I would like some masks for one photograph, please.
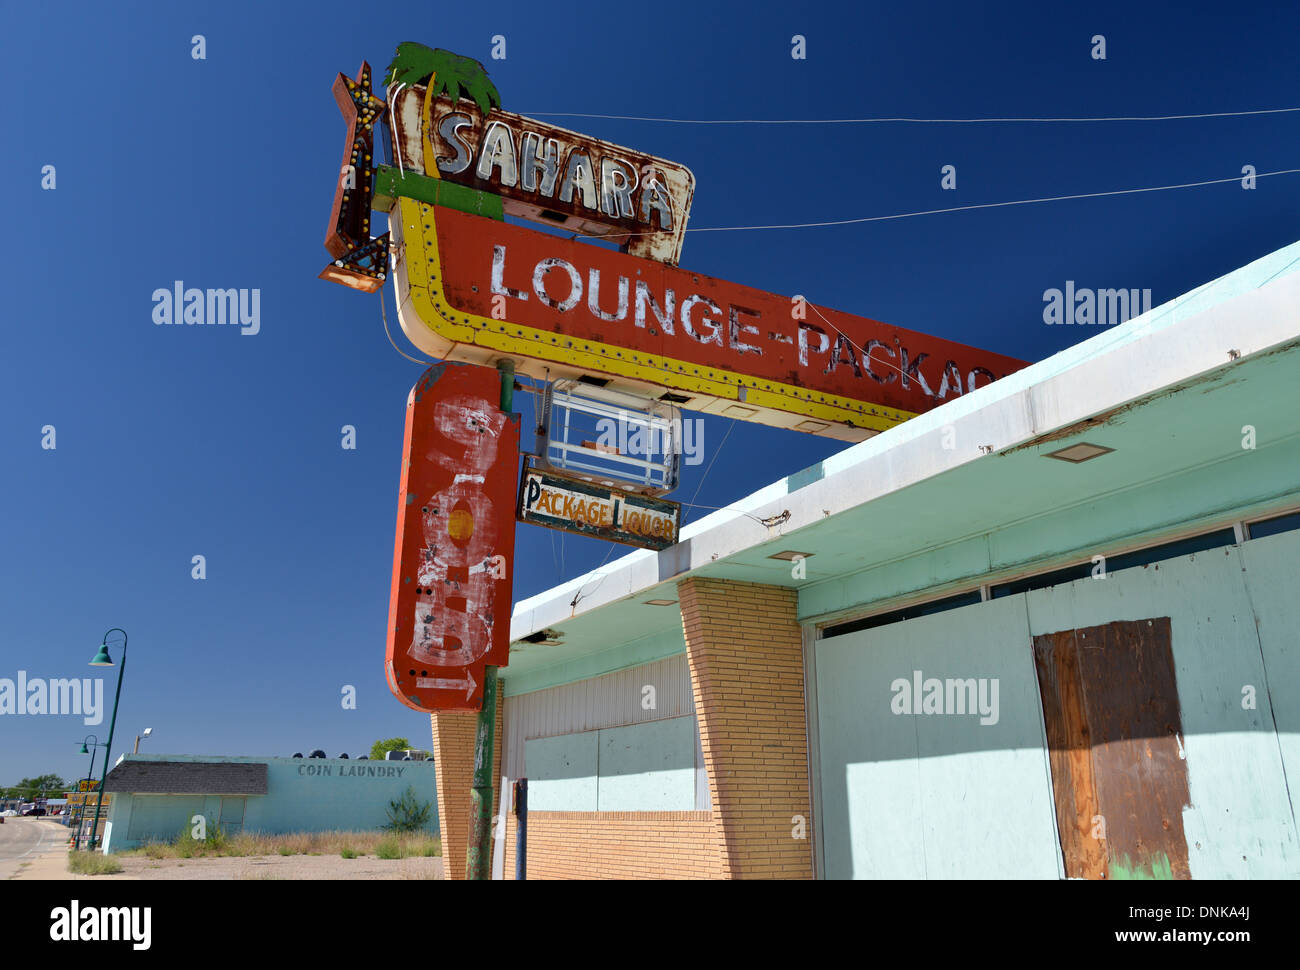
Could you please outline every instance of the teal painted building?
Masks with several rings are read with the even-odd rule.
[[[1082,329],[1078,345],[876,436],[689,525],[673,548],[633,553],[517,605],[510,664],[504,671],[503,783],[530,778],[530,875],[812,875],[825,878],[1300,878],[1296,801],[1300,763],[1300,242],[1115,327]],[[496,871],[508,872],[510,844],[501,834]]]
[[[191,829],[193,817],[203,815],[209,833],[218,825],[228,834],[243,832],[276,833],[379,830],[389,823],[387,808],[410,787],[418,799],[431,805],[428,833],[439,832],[433,761],[380,761],[327,758],[217,757],[187,755],[127,754],[108,773],[105,790],[113,796],[104,837],[105,852],[121,851],[157,841],[170,841]]]

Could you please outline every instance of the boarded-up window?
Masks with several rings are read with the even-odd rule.
[[[229,835],[238,833],[242,830],[246,805],[246,797],[222,797],[219,822],[222,831]]]
[[[1182,744],[1181,719],[1171,645],[1171,619],[1162,617],[1034,636],[1034,656],[1044,710],[1058,825],[1068,877],[1095,879],[1190,879],[1182,812],[1190,802]]]
[[[170,841],[190,830],[191,820],[194,815],[203,815],[206,798],[201,795],[136,795],[131,798],[131,814],[126,838],[133,841]]]

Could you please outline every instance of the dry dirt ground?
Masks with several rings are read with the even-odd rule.
[[[167,879],[196,880],[250,879],[293,880],[318,879],[443,879],[443,861],[441,857],[414,856],[395,860],[382,860],[371,854],[345,860],[339,854],[321,855],[196,857],[188,859],[152,859],[142,855],[118,855],[113,857],[123,866],[123,872],[110,875],[75,875],[67,869],[67,830],[53,822],[39,819],[21,819],[13,829],[15,819],[6,820],[0,843],[0,879],[27,880],[116,880]]]

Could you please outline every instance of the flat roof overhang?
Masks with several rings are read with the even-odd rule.
[[[946,574],[984,577],[1051,554],[1057,541],[1047,517],[1069,510],[1082,517],[1099,502],[1124,497],[1107,507],[1108,542],[1186,528],[1177,510],[1195,506],[1214,516],[1216,496],[1189,493],[1212,488],[1214,467],[1250,455],[1250,474],[1240,493],[1224,497],[1223,513],[1275,506],[1300,484],[1300,243],[1295,243],[999,381],[964,395],[752,494],[683,528],[681,542],[661,552],[639,550],[515,605],[510,665],[501,671],[508,695],[602,671],[602,653],[610,670],[681,651],[681,619],[678,607],[645,605],[647,600],[677,600],[676,582],[692,575],[798,587],[800,619],[824,618],[855,606],[844,577],[887,565],[897,570],[900,594],[908,588],[938,590],[933,577],[907,575],[909,558],[942,549],[953,559]],[[1082,441],[1114,450],[1078,465],[1046,455]],[[810,553],[804,578],[795,579],[790,561],[769,558],[785,550]],[[1243,450],[1243,426],[1256,427],[1256,451]],[[1171,502],[1161,482],[1177,478],[1180,502]]]

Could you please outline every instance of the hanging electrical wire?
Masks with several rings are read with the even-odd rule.
[[[531,117],[562,117],[709,126],[764,125],[855,125],[896,123],[913,124],[1027,124],[1072,123],[1147,122],[1254,116],[1300,112],[1300,107],[1284,107],[1279,108],[1163,115],[1129,116],[1022,117],[932,118],[904,117],[872,117],[827,119],[805,118],[781,119],[689,119],[567,112],[522,112]]]
[[[433,360],[419,360],[402,351],[394,340],[390,330],[386,314],[385,292],[386,288],[386,280],[381,286],[379,293],[379,299],[385,332],[392,347],[402,356],[408,360],[426,367],[437,362]],[[393,276],[391,269],[395,267],[395,258],[390,254],[391,265],[389,277]]]
[[[731,423],[714,453],[702,476],[690,503],[685,504],[693,504],[702,489],[704,484],[713,465],[730,435],[736,425],[736,421],[732,418]]]
[[[979,203],[883,215],[856,217],[846,219],[796,223],[748,225],[743,226],[687,227],[683,231],[689,233],[818,228],[861,224],[964,211],[1136,194],[1174,190],[1237,182],[1241,182],[1244,176],[1237,174],[1230,177],[1183,183],[1115,190],[1111,190],[985,203]],[[1255,174],[1251,178],[1258,179],[1281,175],[1300,173],[1300,167]],[[651,231],[631,233],[619,233],[620,237],[654,235]],[[592,233],[575,233],[575,236],[598,238],[601,234]]]

